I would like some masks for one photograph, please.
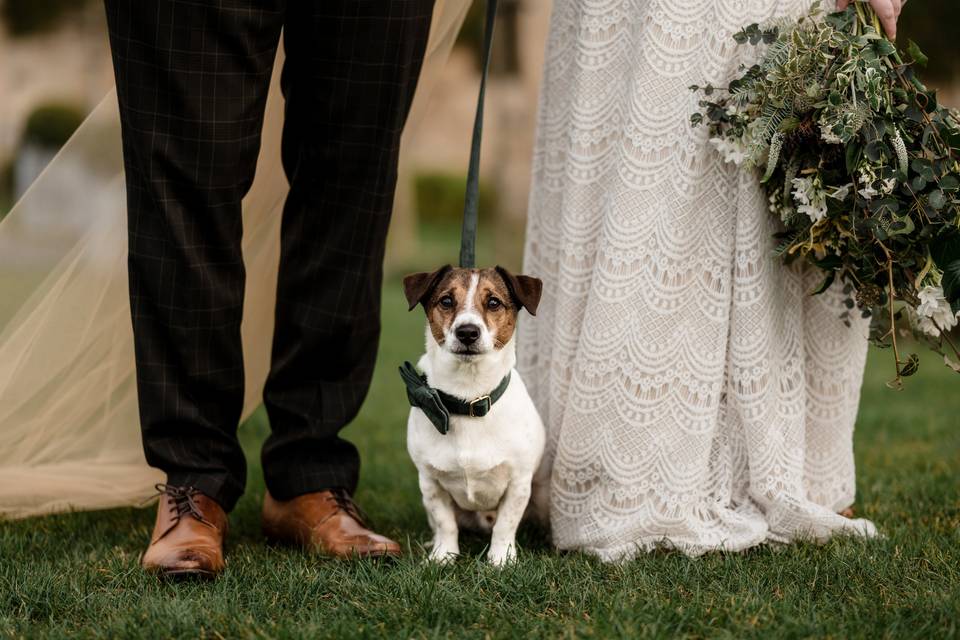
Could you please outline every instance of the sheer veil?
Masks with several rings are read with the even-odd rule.
[[[0,517],[23,517],[66,510],[98,509],[137,504],[150,494],[163,475],[145,464],[140,441],[126,272],[126,223],[119,122],[115,91],[108,94],[0,224]],[[275,72],[268,102],[256,179],[244,203],[244,254],[247,267],[247,291],[242,328],[247,380],[244,418],[259,405],[269,360],[279,248],[280,211],[288,188],[280,163],[280,135],[283,106]],[[404,140],[414,135],[431,91],[450,52],[469,5],[469,0],[437,0],[425,63]]]

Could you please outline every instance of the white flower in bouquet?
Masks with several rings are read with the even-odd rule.
[[[725,137],[713,137],[709,141],[721,155],[724,161],[728,163],[732,163],[739,166],[745,161],[748,155],[746,146],[741,141],[732,139]]]
[[[857,192],[865,199],[870,200],[881,193],[871,185],[873,184],[869,184]]]
[[[926,286],[917,293],[921,303],[916,308],[919,328],[930,336],[937,337],[943,332],[948,331],[957,325],[959,314],[953,312],[950,304],[945,298],[943,290],[940,286]]]
[[[792,194],[797,206],[797,212],[807,215],[815,223],[823,219],[827,212],[826,198],[827,194],[819,187],[818,182],[815,178],[804,177],[792,179],[793,189]]]
[[[833,123],[820,123],[821,139],[828,144],[842,144],[842,138],[833,132]]]
[[[847,183],[847,184],[836,187],[832,192],[828,193],[828,196],[837,200],[842,201],[846,199],[850,193],[850,192],[853,187],[853,183]]]
[[[768,198],[770,212],[780,219],[775,254],[785,264],[802,259],[821,271],[824,279],[812,293],[821,294],[837,281],[844,283],[845,300],[840,316],[848,326],[855,313],[871,319],[871,342],[892,348],[896,371],[893,387],[918,370],[917,354],[900,355],[897,307],[906,304],[916,339],[946,357],[947,346],[960,359],[960,349],[947,332],[960,323],[960,277],[960,113],[938,103],[934,92],[923,85],[914,66],[924,66],[927,58],[912,41],[904,52],[884,36],[879,17],[866,2],[852,2],[842,11],[826,14],[818,1],[805,16],[777,23],[748,25],[732,36],[737,43],[756,47],[757,64],[741,66],[742,74],[726,82],[725,88],[691,86],[692,91],[703,92],[702,111],[690,115],[692,126],[707,125],[711,142],[723,158],[757,174]],[[924,287],[918,300],[914,293],[921,264],[921,281],[937,286]]]

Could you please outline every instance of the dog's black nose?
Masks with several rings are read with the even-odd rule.
[[[454,331],[457,338],[463,345],[468,346],[476,342],[480,336],[480,329],[478,326],[471,324],[463,324]]]

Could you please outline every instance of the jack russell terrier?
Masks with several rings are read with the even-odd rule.
[[[515,533],[528,505],[545,444],[545,429],[523,382],[514,367],[516,361],[514,332],[521,307],[534,316],[542,291],[542,281],[525,275],[514,276],[505,269],[464,269],[445,266],[434,272],[408,275],[403,283],[410,310],[421,304],[427,316],[426,353],[418,360],[419,372],[408,362],[400,369],[412,407],[408,421],[408,451],[417,468],[423,502],[434,537],[429,559],[443,562],[459,555],[459,527],[493,532],[486,560],[499,567],[516,558]]]

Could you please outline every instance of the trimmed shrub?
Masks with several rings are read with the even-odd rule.
[[[66,142],[83,121],[83,111],[72,105],[61,103],[49,103],[37,107],[30,115],[27,120],[21,144],[33,144],[39,146],[58,149]]]
[[[1,0],[0,5],[0,15],[5,23],[9,34],[16,36],[26,36],[38,33],[52,31],[62,23],[70,14],[84,8],[91,0]]]
[[[416,204],[419,221],[424,224],[459,225],[462,219],[466,181],[465,176],[439,173],[418,174],[414,179]],[[479,195],[479,217],[482,222],[492,220],[496,214],[496,196],[494,190],[487,184],[481,181]]]

